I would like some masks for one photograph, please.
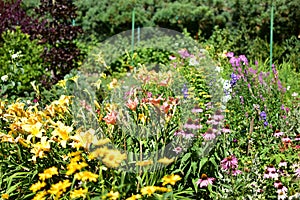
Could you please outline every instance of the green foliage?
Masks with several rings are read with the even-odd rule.
[[[247,55],[248,58],[252,60],[268,60],[270,57],[270,43],[268,40],[257,37],[252,37],[246,28],[242,28],[241,30],[236,30],[234,31],[228,28],[220,29],[219,27],[215,27],[212,36],[207,40],[202,39],[204,45],[206,45],[212,58],[216,60],[222,60],[221,55],[227,52],[235,52],[238,54],[243,55],[241,54]],[[278,42],[273,43],[273,62],[277,65],[284,62],[290,62],[293,70],[299,71],[300,70],[299,66],[300,62],[298,54],[300,50],[300,40],[295,37],[296,36],[291,36],[291,38],[284,40],[282,43]]]
[[[1,80],[1,96],[5,95],[4,96],[8,98],[17,98],[13,95],[21,96],[28,95],[33,89],[30,82],[34,81],[39,82],[43,76],[49,75],[46,69],[43,68],[42,63],[43,62],[40,56],[43,52],[43,46],[39,45],[37,40],[30,41],[29,35],[22,33],[18,27],[16,31],[12,31],[8,30],[2,34],[3,43],[0,49],[0,62],[1,68],[0,75],[5,81]]]

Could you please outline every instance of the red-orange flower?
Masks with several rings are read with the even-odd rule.
[[[117,120],[117,113],[114,111],[111,112],[105,117],[102,119],[108,124],[110,124],[115,125]]]
[[[138,104],[138,100],[136,97],[134,100],[128,99],[127,103],[126,104],[127,107],[131,110],[136,110]]]

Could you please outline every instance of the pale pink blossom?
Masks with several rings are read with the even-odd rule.
[[[215,181],[215,178],[209,178],[206,174],[202,174],[200,179],[197,179],[199,180],[195,183],[201,188],[206,187],[210,184],[213,184],[213,181]]]

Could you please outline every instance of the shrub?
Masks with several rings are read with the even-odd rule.
[[[38,45],[38,41],[35,40],[31,41],[29,35],[21,32],[20,28],[16,28],[16,31],[6,30],[2,35],[3,43],[0,49],[0,64],[1,66],[0,77],[3,77],[1,81],[2,83],[1,92],[1,96],[4,95],[7,97],[13,98],[12,95],[16,95],[21,96],[28,95],[33,89],[30,82],[37,81],[41,80],[42,76],[47,76],[47,71],[43,68],[42,63],[43,61],[40,56],[43,52],[43,46]]]

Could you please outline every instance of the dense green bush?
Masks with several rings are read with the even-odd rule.
[[[38,45],[38,41],[35,40],[31,41],[29,35],[21,32],[19,27],[16,31],[12,31],[8,30],[2,34],[3,44],[0,45],[0,63],[1,69],[0,73],[1,81],[1,96],[4,95],[13,98],[12,94],[13,95],[23,96],[27,94],[28,95],[33,89],[30,82],[34,81],[38,82],[42,77],[42,75],[47,75],[48,72],[43,68],[42,63],[41,55],[43,52],[43,46]]]

